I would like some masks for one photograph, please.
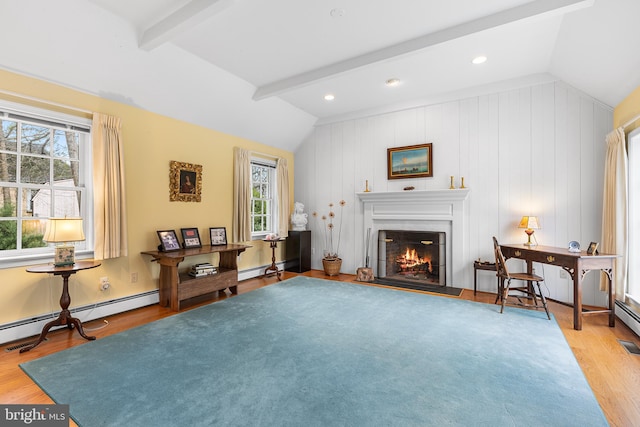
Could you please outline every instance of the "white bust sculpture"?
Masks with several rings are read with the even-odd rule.
[[[291,216],[291,223],[293,231],[302,231],[306,230],[306,225],[308,221],[308,217],[307,213],[304,213],[304,204],[298,202],[294,202],[294,211]]]

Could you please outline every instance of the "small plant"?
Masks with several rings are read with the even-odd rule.
[[[337,239],[334,239],[334,232],[336,232],[336,225],[337,217],[335,212],[333,203],[329,203],[329,214],[320,216],[317,212],[313,212],[313,216],[317,222],[319,217],[322,222],[322,225],[324,241],[324,248],[323,259],[335,259],[339,258],[339,252],[342,224],[342,214],[337,226]],[[339,206],[341,210],[346,205],[346,201],[340,199]]]

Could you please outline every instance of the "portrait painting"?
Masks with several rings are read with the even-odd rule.
[[[201,202],[202,172],[202,166],[184,162],[170,161],[170,201]]]

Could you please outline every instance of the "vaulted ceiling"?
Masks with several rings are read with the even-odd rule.
[[[545,81],[562,80],[612,107],[640,85],[640,39],[634,31],[640,18],[640,3],[636,0],[284,0],[94,0],[3,0],[0,11],[5,18],[0,34],[12,42],[0,59],[0,66],[221,131],[292,151],[317,124],[359,117]],[[488,58],[482,65],[471,63],[479,55]],[[390,88],[384,82],[398,78],[399,84]],[[335,95],[333,101],[324,100],[326,94]]]

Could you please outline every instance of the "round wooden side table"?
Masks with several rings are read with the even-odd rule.
[[[54,326],[66,325],[70,329],[74,327],[82,337],[88,340],[95,340],[96,336],[87,336],[84,332],[81,321],[73,317],[68,309],[71,301],[68,288],[69,277],[79,271],[95,268],[101,265],[101,263],[93,260],[78,261],[73,265],[57,267],[52,264],[33,266],[25,270],[30,273],[39,273],[52,274],[55,276],[62,276],[63,280],[63,288],[60,300],[60,305],[62,310],[56,319],[47,323],[44,327],[38,339],[33,343],[20,349],[20,353],[28,351],[40,344],[45,338],[50,329]]]

